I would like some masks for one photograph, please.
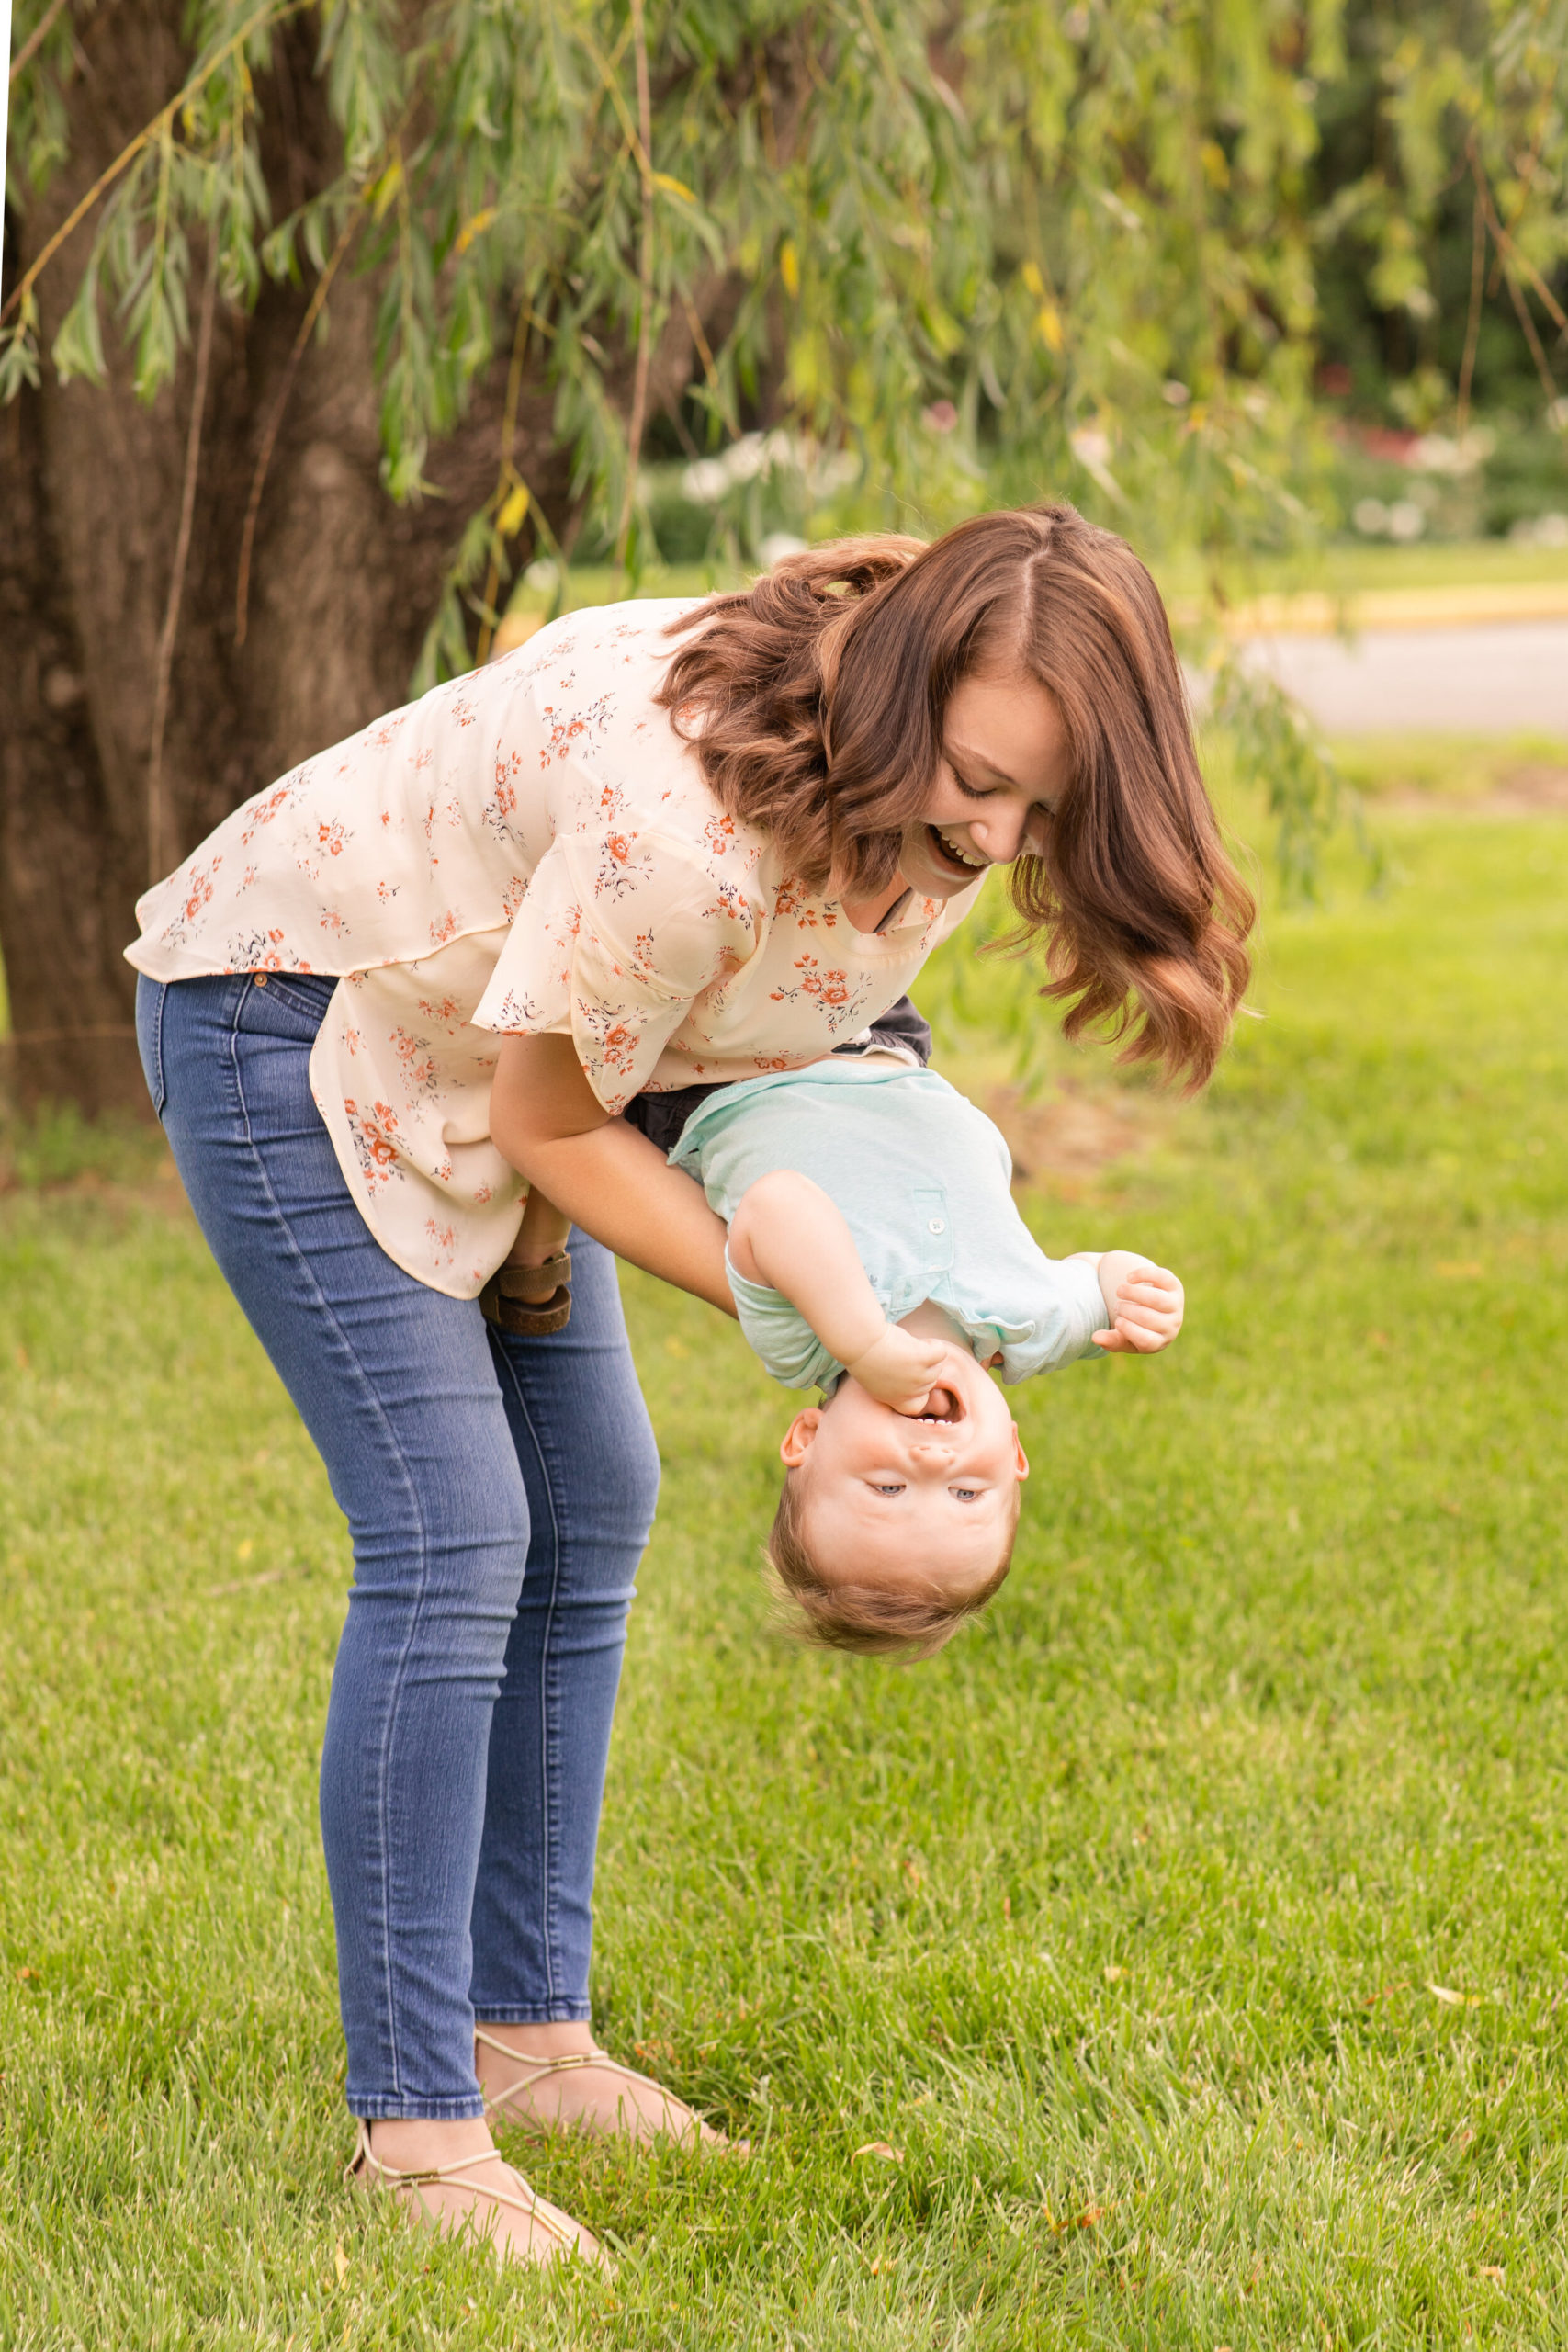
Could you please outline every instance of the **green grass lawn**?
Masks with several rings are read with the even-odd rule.
[[[132,2352],[177,2346],[841,2347],[1528,2346],[1568,2345],[1568,1589],[1564,1582],[1563,1287],[1568,1261],[1567,823],[1389,814],[1395,888],[1268,921],[1258,1006],[1209,1100],[1150,1124],[1155,1148],[1028,1203],[1048,1244],[1141,1243],[1185,1273],[1190,1323],[1169,1357],[1076,1368],[1019,1395],[1034,1476],[1013,1577],[988,1617],[930,1666],[887,1668],[800,1652],[773,1635],[755,1569],[784,1403],[708,1312],[629,1279],[636,1342],[666,1463],[663,1504],[635,1612],[604,1823],[595,1984],[601,2032],[753,2142],[749,2163],[516,2143],[512,2153],[617,2249],[614,2279],[520,2276],[365,2211],[338,2177],[349,2150],[314,1772],[349,1555],[320,1465],[149,1150],[63,1184],[70,1143],[35,1151],[0,1205],[0,1758],[1,2342]]]

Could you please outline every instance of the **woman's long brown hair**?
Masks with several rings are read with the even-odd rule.
[[[713,597],[675,625],[682,634],[660,695],[726,810],[770,833],[788,870],[812,890],[872,899],[893,881],[906,832],[923,820],[942,757],[944,707],[960,681],[976,673],[1032,677],[1055,698],[1070,745],[1072,777],[1048,823],[1043,854],[1020,856],[1009,872],[1021,943],[1043,938],[1049,978],[1043,993],[1066,1003],[1066,1036],[1105,1021],[1122,1040],[1122,1060],[1155,1062],[1196,1088],[1211,1076],[1247,982],[1254,900],[1224,853],[1198,766],[1185,694],[1164,606],[1150,574],[1124,541],[1059,503],[976,516],[930,545],[893,535],[839,542],[785,559],[746,593]]]

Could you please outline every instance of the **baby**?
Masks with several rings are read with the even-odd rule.
[[[998,1588],[1009,1568],[1027,1463],[1004,1397],[984,1367],[998,1367],[1009,1384],[1091,1353],[1162,1350],[1180,1329],[1184,1295],[1175,1275],[1124,1250],[1049,1260],[1029,1234],[1010,1197],[1010,1157],[997,1127],[940,1076],[886,1053],[761,1076],[713,1092],[687,1121],[670,1158],[696,1179],[728,1229],[727,1267],[743,1333],[766,1368],[787,1387],[820,1387],[825,1401],[795,1415],[780,1446],[787,1474],[768,1550],[778,1580],[804,1611],[813,1637],[848,1649],[930,1655]]]
[[[830,1057],[800,1069],[636,1099],[626,1116],[699,1184],[728,1229],[725,1272],[743,1333],[767,1369],[787,1387],[819,1387],[825,1401],[796,1415],[780,1446],[787,1474],[768,1550],[777,1580],[803,1610],[811,1637],[846,1649],[929,1655],[992,1595],[1008,1573],[1027,1463],[992,1367],[1010,1384],[1096,1351],[1156,1351],[1176,1337],[1183,1317],[1182,1288],[1173,1274],[1123,1250],[1050,1261],[1030,1236],[1010,1198],[1010,1157],[997,1127],[943,1080],[919,1065],[930,1031],[908,1006]],[[562,1327],[570,1312],[565,1220],[536,1186],[526,1204],[517,1249],[479,1301],[503,1329],[542,1336]]]

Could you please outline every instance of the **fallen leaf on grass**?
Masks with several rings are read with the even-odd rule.
[[[341,2289],[348,2275],[349,2264],[344,2245],[341,2239],[336,2243],[334,2253],[334,2263],[338,2283]]]
[[[903,2162],[903,2152],[894,2148],[884,2141],[874,2141],[862,2145],[853,2152],[853,2159],[868,2156],[874,2156],[889,2163],[897,2164]]]
[[[1094,2227],[1113,2210],[1111,2206],[1091,2205],[1077,2215],[1057,2219],[1051,2214],[1049,2207],[1045,2207],[1045,2216],[1049,2227],[1055,2234],[1061,2235],[1072,2230]]]
[[[1499,2284],[1505,2283],[1506,2276],[1504,2268],[1495,2265],[1481,2266],[1479,2273],[1480,2277],[1491,2279]]]
[[[1425,1987],[1443,2005],[1476,2007],[1482,2006],[1483,1996],[1466,1996],[1461,1992],[1443,1987],[1429,1981]]]

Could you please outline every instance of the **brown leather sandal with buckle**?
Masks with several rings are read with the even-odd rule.
[[[479,1302],[485,1318],[502,1331],[514,1336],[545,1337],[566,1329],[571,1314],[570,1254],[563,1250],[534,1268],[504,1262],[480,1291]]]

